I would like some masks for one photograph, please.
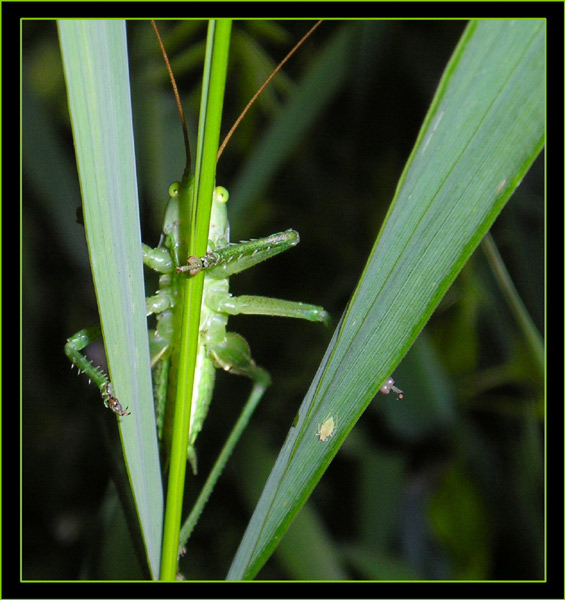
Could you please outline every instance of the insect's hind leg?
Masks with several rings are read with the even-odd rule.
[[[227,332],[223,342],[212,345],[208,348],[208,352],[217,367],[223,369],[228,372],[249,377],[254,383],[254,384],[265,391],[271,382],[271,378],[268,372],[264,369],[256,365],[251,355],[251,351],[247,342],[241,335],[233,332]]]
[[[220,473],[239,438],[252,413],[271,382],[271,378],[268,372],[257,365],[251,356],[250,348],[245,339],[239,334],[232,332],[226,332],[223,342],[210,345],[207,349],[208,354],[212,360],[214,367],[222,369],[230,373],[246,376],[252,380],[253,386],[248,401],[235,429],[222,452],[219,461],[221,465],[219,469]],[[187,456],[195,475],[197,472],[197,461],[193,438],[187,449]],[[200,431],[201,424],[197,431]]]

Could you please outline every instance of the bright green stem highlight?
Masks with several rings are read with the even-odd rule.
[[[181,186],[180,197],[181,244],[181,256],[195,255],[201,256],[206,252],[212,195],[215,183],[215,165],[219,142],[219,136],[224,94],[231,26],[231,20],[218,20],[209,23],[197,148],[195,175],[195,202],[187,201],[185,180]],[[171,456],[165,516],[161,572],[161,579],[173,581],[176,577],[179,537],[186,468],[186,449],[188,444],[194,373],[196,361],[203,282],[202,275],[188,279],[184,284],[184,302],[183,321],[178,364],[178,378],[172,438]],[[184,226],[190,221],[190,229]]]

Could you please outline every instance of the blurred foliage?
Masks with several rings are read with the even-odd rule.
[[[260,574],[260,578],[443,579],[537,579],[543,576],[544,521],[543,482],[544,384],[531,368],[527,346],[481,251],[476,253],[449,291],[428,326],[394,375],[406,399],[382,398],[369,408],[328,470],[296,524]],[[114,449],[105,454],[106,437],[97,422],[115,419],[93,388],[72,374],[63,352],[65,338],[98,319],[82,227],[75,220],[80,201],[55,22],[23,22],[24,95],[23,264],[23,495],[23,577],[32,579],[95,578],[107,576],[104,548],[116,548],[104,541],[102,505],[108,487]],[[353,290],[443,70],[466,23],[454,21],[358,22],[357,67],[268,188],[232,225],[232,239],[256,237],[292,227],[301,233],[302,243],[291,253],[231,279],[233,293],[260,294],[322,304],[337,320]],[[314,324],[262,317],[235,317],[229,327],[247,337],[257,362],[272,372],[274,382],[232,458],[190,541],[180,569],[187,578],[224,578],[273,460],[320,360],[328,338]],[[184,160],[178,116],[158,48],[148,22],[128,23],[144,242],[157,245],[168,185],[182,174]],[[543,161],[538,159],[491,231],[519,294],[540,332],[544,325],[544,236]],[[225,112],[225,133],[267,74],[306,29],[306,22],[236,22]],[[218,165],[218,183],[230,188],[247,153],[325,40],[343,23],[326,22],[297,54],[243,123]],[[185,105],[189,127],[194,133],[205,27],[195,22],[161,23]],[[248,381],[220,373],[211,411],[199,440],[199,460],[205,473],[249,391]],[[308,568],[308,554],[321,561],[319,550],[331,548],[329,561]],[[128,569],[121,577],[136,577],[128,560]],[[92,348],[101,361],[104,348]],[[155,278],[149,277],[148,290],[154,290]]]

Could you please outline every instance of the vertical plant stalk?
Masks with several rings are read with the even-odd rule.
[[[181,257],[205,255],[207,245],[212,196],[215,183],[215,168],[218,149],[231,27],[230,19],[209,22],[198,135],[194,181],[193,187],[190,175],[183,177],[180,193],[181,249]],[[184,283],[182,310],[182,329],[180,347],[177,358],[178,375],[174,418],[162,554],[161,580],[176,580],[180,528],[186,469],[190,419],[203,284],[203,274],[188,278]],[[189,192],[194,189],[194,198],[189,198]]]

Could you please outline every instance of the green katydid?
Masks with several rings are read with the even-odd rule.
[[[246,375],[263,394],[270,383],[270,375],[256,364],[243,337],[226,329],[229,316],[236,314],[251,314],[290,317],[329,323],[329,314],[321,307],[303,303],[255,296],[233,297],[229,292],[229,277],[292,247],[299,243],[299,234],[291,229],[265,238],[230,244],[227,211],[228,192],[223,187],[216,188],[213,199],[207,254],[202,258],[192,257],[183,265],[179,255],[179,182],[169,187],[169,199],[165,214],[161,243],[156,249],[143,244],[143,261],[150,268],[161,274],[158,293],[146,299],[146,315],[156,314],[157,328],[149,332],[151,363],[154,370],[154,388],[157,422],[160,438],[163,434],[168,383],[169,360],[175,341],[175,327],[174,310],[181,278],[204,272],[204,291],[200,324],[199,346],[190,423],[190,434],[187,455],[196,473],[195,441],[206,417],[213,392],[216,368],[221,368],[232,373]],[[65,352],[74,365],[99,386],[105,404],[119,416],[126,416],[130,414],[115,397],[112,385],[105,373],[89,361],[80,351],[101,335],[100,327],[96,326],[79,331],[67,341]]]
[[[322,307],[304,303],[256,296],[232,296],[229,292],[229,277],[297,245],[299,241],[299,234],[292,229],[263,238],[232,244],[229,239],[229,225],[227,211],[228,191],[218,186],[214,193],[206,256],[190,257],[184,263],[179,255],[179,182],[170,185],[161,241],[156,249],[143,244],[143,260],[146,266],[160,273],[159,288],[155,295],[146,298],[146,313],[156,315],[157,321],[156,329],[148,331],[154,383],[157,425],[160,439],[164,436],[170,359],[174,345],[177,341],[174,309],[181,279],[203,272],[204,286],[199,333],[199,345],[194,383],[187,456],[195,473],[197,469],[195,442],[206,418],[213,393],[216,369],[221,368],[229,372],[246,376],[253,381],[253,393],[263,394],[270,383],[269,373],[255,364],[246,340],[237,333],[227,331],[228,316],[239,314],[281,316],[329,323],[329,315]],[[106,406],[122,417],[130,414],[114,395],[112,384],[104,372],[89,361],[80,351],[101,335],[100,325],[79,331],[66,342],[65,351],[72,363],[98,386]],[[394,391],[402,395],[390,377],[380,390],[384,393]],[[180,103],[177,97],[184,131],[186,131]]]
[[[265,390],[271,381],[268,372],[255,364],[246,341],[239,334],[226,331],[229,315],[245,314],[294,317],[313,321],[328,322],[330,316],[323,308],[308,304],[255,296],[234,297],[229,292],[229,277],[296,245],[299,240],[297,232],[290,230],[261,239],[229,245],[229,226],[226,207],[228,191],[218,186],[214,193],[207,254],[201,258],[190,257],[187,265],[181,265],[175,255],[178,239],[178,184],[173,184],[170,189],[170,197],[164,229],[164,245],[154,249],[143,245],[145,264],[161,273],[160,289],[154,296],[147,298],[147,314],[157,313],[157,328],[149,334],[152,361],[154,365],[168,358],[174,333],[172,329],[176,287],[181,277],[192,276],[204,270],[204,291],[200,324],[200,337],[193,396],[188,455],[194,471],[196,467],[194,444],[206,416],[213,392],[215,369],[221,368],[229,372],[249,377],[255,385]],[[158,407],[157,418],[160,428],[164,417],[161,398],[156,398]]]

